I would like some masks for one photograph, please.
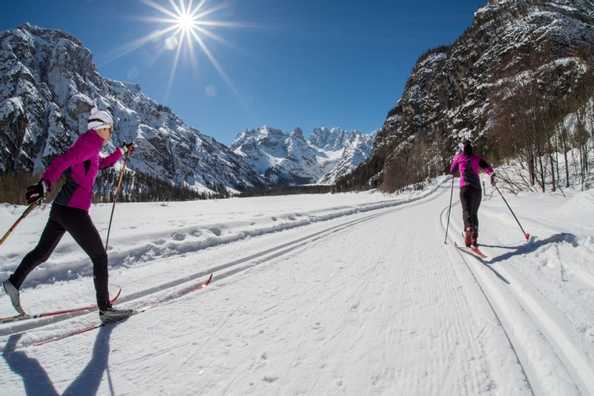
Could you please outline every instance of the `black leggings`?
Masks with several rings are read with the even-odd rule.
[[[482,190],[474,187],[469,186],[465,186],[461,188],[460,194],[460,198],[462,206],[463,214],[464,228],[472,227],[477,233],[478,231],[479,224],[478,217],[478,210],[481,203],[482,195]]]
[[[54,204],[50,212],[49,220],[36,247],[26,255],[10,279],[12,284],[19,289],[27,276],[33,269],[48,259],[66,231],[70,234],[91,259],[93,263],[93,271],[97,302],[99,309],[104,309],[110,306],[108,290],[108,284],[107,255],[102,243],[101,238],[88,213],[84,210]]]

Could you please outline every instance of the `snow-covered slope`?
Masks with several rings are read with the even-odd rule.
[[[183,185],[199,190],[219,189],[240,190],[260,185],[263,181],[242,159],[214,139],[187,125],[168,108],[158,104],[143,94],[138,85],[105,79],[97,73],[90,51],[76,38],[64,32],[36,27],[26,24],[14,30],[0,33],[0,143],[3,148],[0,152],[0,171],[40,170],[52,156],[64,151],[86,127],[86,119],[91,108],[96,105],[101,109],[110,109],[119,122],[112,144],[134,141],[139,147],[129,164],[131,168],[178,185]]]
[[[593,190],[550,194],[524,193],[507,197],[527,230],[537,238],[527,245],[503,201],[488,188],[480,213],[482,249],[493,258],[487,266],[453,247],[462,228],[460,203],[454,199],[448,245],[443,244],[450,193],[449,180],[443,179],[406,204],[406,198],[370,193],[253,198],[164,204],[128,204],[118,214],[111,253],[116,265],[110,270],[110,282],[123,288],[120,307],[151,308],[119,325],[107,326],[48,343],[53,337],[64,337],[98,322],[96,311],[61,321],[36,320],[0,326],[0,381],[4,394],[258,394],[513,395],[593,395],[594,345],[594,271],[591,264],[594,247],[592,223],[582,221],[594,217]],[[23,304],[33,313],[94,302],[91,273],[82,269],[84,255],[71,240],[59,245],[55,260],[35,270],[23,291]],[[34,243],[48,214],[37,210],[3,246],[0,262],[7,271]],[[23,208],[2,207],[0,229],[5,229]],[[91,214],[103,231],[110,207],[101,205]],[[302,218],[302,226],[270,233],[270,225],[296,223]],[[251,238],[225,240],[240,228],[251,229]],[[0,316],[12,313],[7,297],[0,295]],[[196,287],[213,271],[215,281],[206,289]],[[145,249],[128,249],[131,241],[147,244]],[[71,264],[62,268],[64,277],[58,277],[57,265]],[[218,246],[209,243],[210,237],[219,240]],[[155,216],[139,216],[148,211]]]
[[[329,159],[328,163],[332,165],[325,168],[325,174],[319,179],[319,183],[324,184],[331,184],[335,182],[337,178],[347,175],[354,169],[368,159],[373,149],[375,135],[370,135],[352,134],[343,141],[344,148],[342,150],[330,151],[328,156]],[[332,156],[330,153],[341,153],[339,158],[334,164],[331,160]]]
[[[302,131],[298,128],[289,134],[277,129],[264,127],[253,130],[247,130],[239,134],[231,146],[232,150],[247,161],[261,175],[274,184],[302,184],[309,183],[332,184],[337,177],[348,173],[362,162],[367,159],[373,147],[374,136],[355,131],[348,131],[337,128],[315,128],[309,139],[305,138]]]

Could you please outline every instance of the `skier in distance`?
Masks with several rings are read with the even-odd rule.
[[[47,194],[56,184],[64,172],[66,177],[65,183],[55,199],[51,208],[48,221],[36,247],[24,257],[15,271],[2,285],[18,314],[26,315],[20,303],[20,289],[28,274],[36,267],[47,260],[58,244],[65,232],[69,233],[90,258],[93,264],[93,277],[100,320],[105,323],[125,319],[134,311],[114,309],[110,303],[108,288],[108,258],[100,236],[88,213],[91,204],[93,188],[98,171],[112,166],[125,154],[132,155],[135,146],[131,143],[124,144],[107,157],[99,156],[102,147],[108,143],[112,136],[114,124],[112,115],[107,111],[94,109],[88,119],[88,130],[79,136],[75,143],[65,152],[54,159],[46,169],[38,183],[28,187],[25,197],[29,204],[46,198]]]
[[[472,143],[468,140],[463,141],[463,149],[455,155],[452,161],[450,169],[450,172],[454,177],[458,172],[460,176],[460,199],[463,213],[464,231],[464,240],[466,247],[477,247],[478,243],[478,232],[479,228],[478,211],[482,197],[482,191],[479,174],[482,170],[490,176],[492,186],[496,183],[494,171],[490,164],[478,155],[473,154],[473,150]]]

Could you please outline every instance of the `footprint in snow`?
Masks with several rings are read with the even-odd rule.
[[[212,228],[208,230],[214,234],[214,235],[219,236],[223,233],[222,232],[220,229],[216,228]]]
[[[272,383],[278,380],[279,378],[280,377],[272,376],[264,376],[262,380],[268,383]]]
[[[182,233],[177,232],[172,235],[172,238],[177,241],[182,241],[186,239],[186,235]]]

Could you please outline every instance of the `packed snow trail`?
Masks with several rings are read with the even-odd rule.
[[[479,309],[484,318],[473,316],[464,288],[453,272],[451,263],[443,261],[443,249],[427,249],[428,241],[438,241],[441,230],[438,222],[410,221],[429,212],[438,213],[443,204],[441,199],[430,199],[425,202],[402,209],[383,209],[382,216],[356,215],[368,219],[326,235],[215,283],[211,289],[139,316],[111,329],[16,352],[38,360],[40,365],[18,366],[9,351],[5,355],[8,377],[2,381],[17,392],[23,384],[17,370],[24,368],[23,377],[41,374],[28,371],[35,367],[46,373],[49,382],[65,388],[77,378],[89,357],[95,370],[106,369],[105,348],[110,349],[109,362],[113,384],[117,392],[190,394],[198,388],[214,394],[278,393],[301,394],[345,392],[351,394],[396,392],[434,394],[441,393],[474,394],[489,390],[496,384],[510,390],[526,389],[512,353],[506,353],[495,362],[491,361],[481,337],[503,339],[502,344],[494,342],[502,350],[509,349],[488,310]],[[266,238],[280,240],[311,232],[323,225],[315,225]],[[244,252],[251,248],[261,249],[263,241],[255,240],[233,247]],[[108,392],[104,377],[98,391]],[[497,375],[503,375],[508,379],[500,384]],[[346,221],[331,220],[338,225]]]
[[[444,210],[449,201],[449,186],[444,186],[435,194],[412,204],[351,215],[156,261],[150,265],[118,269],[113,275],[125,292],[143,301],[158,293],[173,294],[185,284],[159,289],[173,280],[218,267],[214,283],[207,289],[178,298],[119,324],[36,347],[30,343],[96,319],[96,313],[29,330],[22,335],[0,335],[0,344],[6,351],[0,360],[0,383],[7,394],[73,392],[84,389],[86,394],[422,394],[587,394],[591,391],[588,374],[593,350],[588,323],[594,316],[586,291],[591,274],[582,262],[590,240],[560,234],[554,218],[550,224],[539,224],[536,208],[526,220],[531,232],[540,236],[531,246],[522,245],[520,235],[513,234],[501,202],[485,199],[481,213],[481,241],[492,260],[491,269],[443,242]],[[57,299],[89,289],[89,279],[79,279],[28,290],[27,299]],[[451,236],[459,235],[459,206],[452,210]],[[560,271],[556,257],[564,259],[564,271]],[[522,214],[521,200],[512,202]],[[494,271],[510,281],[504,283]]]
[[[564,222],[555,218],[555,211],[545,210],[541,202],[532,202],[532,213],[549,213],[548,219],[552,225],[557,220],[556,227],[544,226],[537,227],[542,238],[526,243],[519,242],[518,232],[510,232],[510,223],[513,219],[501,212],[501,208],[484,210],[484,217],[499,220],[491,222],[486,238],[498,242],[482,245],[491,252],[497,252],[488,265],[491,272],[472,264],[473,258],[461,257],[476,278],[487,298],[495,306],[522,362],[529,379],[537,394],[559,394],[565,395],[594,394],[594,353],[592,320],[594,311],[591,307],[592,288],[580,286],[582,276],[588,279],[590,275],[573,254],[567,254],[564,265],[561,261],[560,250],[579,246],[575,234],[554,232]],[[555,260],[546,259],[539,263],[531,254],[538,257],[542,250],[556,250]],[[586,240],[583,247],[586,251],[591,249],[591,241]],[[568,273],[573,273],[575,279],[569,279]],[[540,223],[535,219],[531,219],[533,225]],[[582,227],[575,224],[574,228],[578,231]],[[463,227],[459,226],[454,228],[458,231]]]

